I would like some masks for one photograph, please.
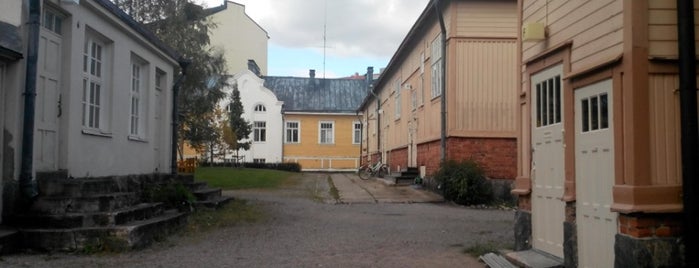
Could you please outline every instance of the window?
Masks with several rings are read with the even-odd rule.
[[[257,163],[262,164],[266,163],[266,159],[262,158],[254,158],[253,161],[253,163]]]
[[[411,110],[416,110],[417,106],[417,92],[418,91],[414,90],[412,91],[411,92]]]
[[[254,138],[254,142],[265,142],[266,140],[266,122],[262,121],[255,121],[253,127]]]
[[[319,124],[319,143],[322,144],[333,144],[334,142],[334,122],[322,121]]]
[[[155,81],[155,89],[158,91],[164,91],[162,90],[166,87],[165,82],[166,73],[159,69],[156,70]]]
[[[442,50],[441,52],[442,42],[441,35],[439,35],[432,41],[431,46],[432,53],[431,58],[431,84],[432,88],[431,93],[431,97],[434,98],[441,95],[442,85],[443,81],[441,80],[443,71],[441,61],[442,63]]]
[[[43,14],[43,20],[42,18],[41,24],[44,28],[56,34],[61,35],[62,33],[61,29],[62,27],[62,21],[63,19],[61,15],[57,12],[51,9],[47,8],[45,8]]]
[[[134,137],[145,138],[145,124],[146,122],[145,117],[146,91],[147,93],[145,83],[147,75],[147,71],[148,67],[146,63],[135,55],[132,55],[131,62],[131,88],[130,95],[131,99],[130,106],[130,129],[129,134]]]
[[[395,93],[396,91],[395,100],[395,114],[394,119],[400,119],[402,110],[401,99],[401,89],[400,80],[396,80],[394,83]]]
[[[536,84],[536,111],[537,127],[542,127],[562,122],[561,121],[561,80],[559,75],[548,79]]]
[[[229,103],[226,107],[226,111],[229,113],[231,112],[233,107],[233,103]]]
[[[587,98],[581,100],[582,132],[586,132],[604,129],[609,129],[608,95],[605,93],[598,95]]]
[[[83,53],[83,71],[82,94],[82,126],[93,129],[98,129],[102,126],[100,121],[104,108],[102,97],[105,95],[104,84],[103,70],[104,60],[104,43],[92,38],[88,37],[84,45]]]
[[[265,106],[261,104],[257,104],[254,109],[255,112],[266,112],[266,108]]]
[[[362,126],[360,122],[356,121],[354,122],[353,123],[353,144],[358,144],[361,142],[362,136]]]
[[[285,142],[288,143],[298,143],[300,142],[299,137],[299,122],[297,121],[287,121],[285,125]]]

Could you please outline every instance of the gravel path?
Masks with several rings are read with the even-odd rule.
[[[476,259],[462,253],[463,249],[477,243],[513,241],[512,228],[513,212],[500,210],[480,210],[445,204],[398,204],[394,203],[336,204],[328,192],[327,174],[304,174],[296,184],[272,191],[234,191],[226,192],[260,207],[267,216],[261,222],[242,224],[197,236],[175,236],[143,250],[119,254],[101,254],[88,256],[75,254],[43,254],[3,256],[0,262],[0,267],[223,267],[484,267]]]

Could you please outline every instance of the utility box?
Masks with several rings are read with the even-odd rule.
[[[537,41],[545,39],[545,27],[543,23],[539,22],[531,22],[529,23],[524,23],[522,27],[522,41]]]

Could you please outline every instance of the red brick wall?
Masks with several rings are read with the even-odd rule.
[[[389,166],[391,171],[398,171],[398,166],[400,166],[400,169],[406,169],[406,168],[408,164],[408,148],[401,148],[403,149],[398,149],[390,151],[388,154],[388,162],[387,162]]]
[[[426,166],[426,172],[427,176],[431,176],[438,170],[440,162],[440,141],[435,141],[427,143],[418,144],[417,149],[417,166]]]
[[[636,238],[655,237],[676,237],[681,235],[682,229],[682,218],[681,214],[642,214],[633,216],[620,214],[618,220],[619,232]]]
[[[447,141],[447,159],[470,159],[476,161],[484,170],[487,176],[492,179],[514,179],[516,175],[517,156],[516,151],[516,139],[498,138],[449,138]]]

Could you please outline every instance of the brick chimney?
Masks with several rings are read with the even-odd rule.
[[[309,72],[310,79],[311,77],[312,79],[315,78],[315,71],[314,69],[310,69]]]

